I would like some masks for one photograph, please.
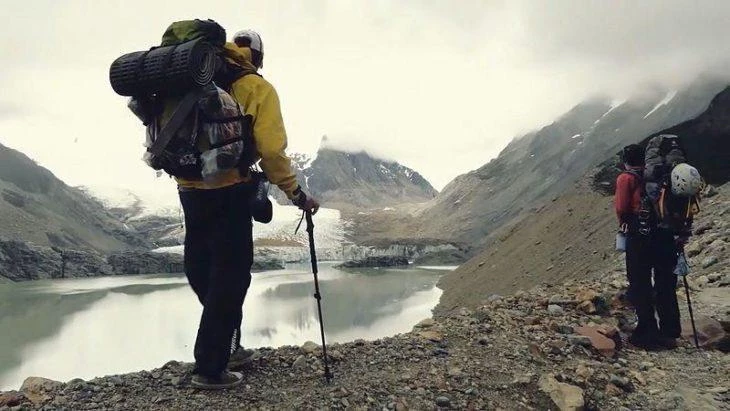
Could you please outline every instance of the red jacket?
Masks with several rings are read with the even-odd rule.
[[[616,182],[615,199],[615,209],[620,225],[627,224],[632,220],[634,220],[640,211],[641,205],[642,181],[638,176],[627,172],[622,172],[618,177]],[[628,170],[634,171],[640,175],[644,174],[642,167],[630,167]]]

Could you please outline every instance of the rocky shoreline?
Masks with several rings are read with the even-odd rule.
[[[362,259],[345,261],[345,262],[336,266],[338,268],[360,268],[365,267],[369,268],[390,267],[405,267],[409,266],[408,258],[403,256],[371,256]]]
[[[14,282],[47,279],[54,279],[124,275],[170,273],[184,273],[183,254],[172,253],[132,250],[116,252],[106,255],[90,250],[79,250],[42,246],[26,242],[0,239],[0,278]],[[252,268],[254,272],[285,269],[283,262],[277,259],[261,257],[254,260]]]
[[[730,409],[730,356],[711,347],[723,347],[718,341],[730,341],[729,307],[706,303],[701,294],[708,290],[730,290],[730,287],[693,289],[696,315],[711,323],[700,325],[702,349],[695,349],[687,338],[675,350],[656,352],[637,351],[624,341],[633,314],[621,299],[626,287],[622,273],[614,273],[597,282],[571,282],[558,286],[541,286],[506,297],[492,296],[474,310],[463,308],[420,322],[411,332],[375,341],[360,341],[328,345],[335,377],[331,385],[324,384],[320,348],[315,344],[258,349],[251,364],[244,369],[246,380],[242,386],[223,392],[202,392],[189,387],[192,364],[171,361],[158,369],[93,379],[89,381],[75,380],[65,383],[30,377],[19,392],[0,393],[0,409],[324,409],[572,409]]]
[[[24,241],[4,240],[0,239],[0,276],[12,281],[27,281],[31,280],[88,277],[111,275],[144,274],[161,273],[178,273],[183,271],[183,261],[182,256],[170,253],[158,253],[146,251],[132,250],[116,252],[105,255],[92,250],[78,250],[43,246]]]

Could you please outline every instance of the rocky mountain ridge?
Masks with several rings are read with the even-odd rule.
[[[426,179],[417,172],[394,161],[381,160],[363,151],[351,153],[328,147],[326,137],[314,157],[294,152],[291,156],[293,166],[296,170],[299,183],[305,191],[317,197],[325,207],[339,209],[366,209],[390,207],[405,203],[415,203],[427,201],[435,197],[437,192]],[[275,197],[282,204],[290,204],[284,195],[277,190],[273,190]]]
[[[501,225],[564,192],[594,167],[612,156],[623,146],[693,118],[704,112],[714,97],[727,86],[727,82],[704,76],[682,90],[651,90],[623,102],[615,102],[601,98],[589,100],[578,105],[551,124],[514,140],[492,161],[478,169],[458,177],[446,186],[438,196],[413,214],[414,220],[409,228],[414,230],[414,236],[466,242],[483,248],[485,238]]]
[[[20,240],[28,241],[39,245],[72,248],[85,248],[101,252],[148,247],[150,243],[142,236],[125,226],[94,200],[85,195],[82,191],[67,185],[57,178],[48,170],[38,165],[22,153],[4,146],[0,145],[0,236]]]

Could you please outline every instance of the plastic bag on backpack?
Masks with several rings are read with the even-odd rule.
[[[690,268],[685,255],[682,251],[678,256],[676,265],[674,270],[674,274],[680,277],[688,275],[690,272]]]
[[[202,168],[201,173],[204,181],[213,181],[224,171],[237,168],[243,151],[244,145],[243,141],[239,140],[223,146],[206,151],[201,154]]]

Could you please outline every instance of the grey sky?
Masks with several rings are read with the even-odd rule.
[[[4,22],[0,30],[0,142],[25,152],[71,184],[116,185],[139,190],[158,190],[159,184],[141,161],[143,130],[137,119],[126,110],[124,98],[115,95],[108,84],[108,66],[119,55],[153,46],[171,21],[195,17],[216,19],[230,34],[245,27],[261,31],[266,47],[264,76],[276,86],[280,96],[292,151],[314,152],[324,133],[339,147],[367,150],[397,160],[420,171],[439,189],[455,176],[485,164],[516,135],[549,122],[587,96],[602,92],[620,98],[650,82],[673,88],[691,80],[701,71],[726,69],[730,54],[730,1],[433,1],[347,0],[174,2],[125,1],[29,1],[4,1]]]

